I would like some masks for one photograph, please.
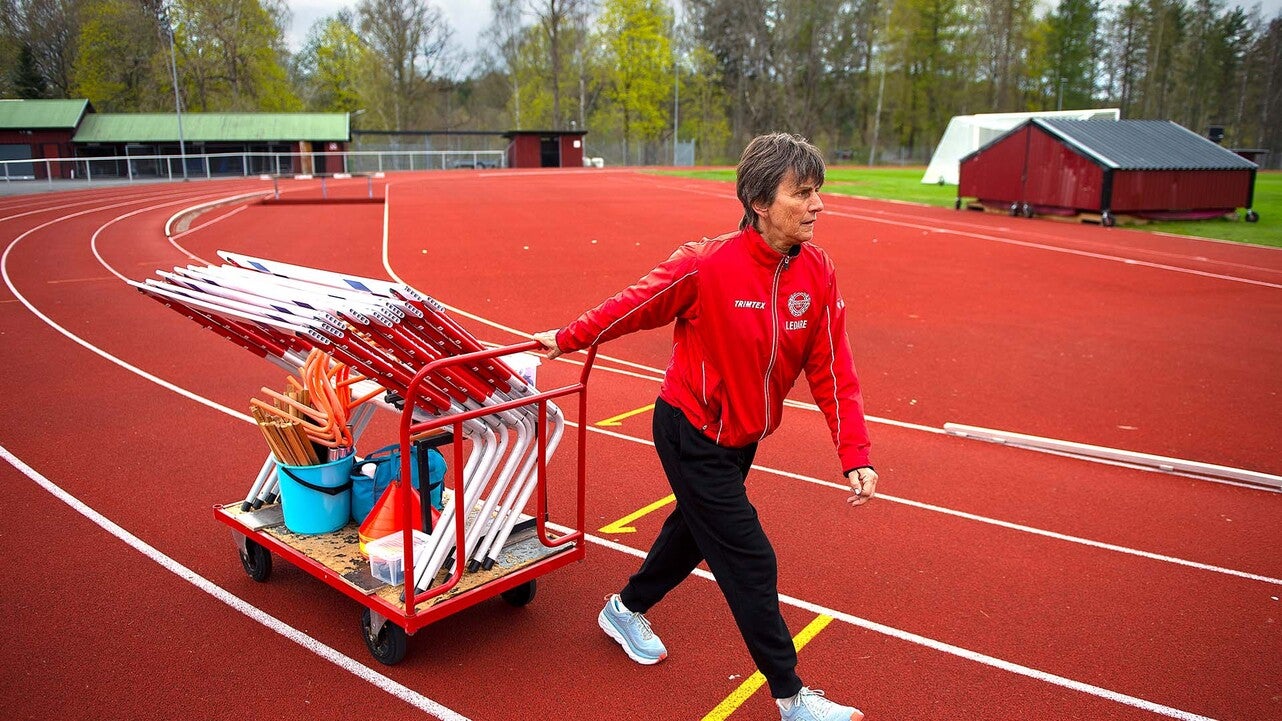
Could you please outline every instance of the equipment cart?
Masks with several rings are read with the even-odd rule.
[[[459,412],[431,415],[422,411],[421,395],[432,377],[459,376],[505,355],[541,349],[538,342],[524,343],[441,358],[421,367],[397,404],[382,403],[400,413],[401,480],[411,478],[411,443],[452,444],[449,498],[434,530],[427,507],[428,492],[422,492],[424,531],[435,541],[433,565],[415,551],[416,534],[408,526],[402,533],[404,583],[392,585],[374,577],[358,546],[358,525],[352,521],[334,533],[296,534],[285,527],[279,502],[255,508],[241,502],[214,506],[214,518],[230,527],[245,571],[253,580],[263,582],[270,576],[273,554],[301,568],[364,606],[360,625],[373,658],[390,666],[404,659],[408,637],[430,623],[497,595],[517,607],[534,599],[537,577],[585,557],[585,423],[578,424],[574,491],[578,497],[573,528],[551,524],[548,509],[548,457],[558,441],[564,421],[553,399],[576,395],[580,419],[586,417],[586,384],[596,355],[595,346],[589,352],[577,383],[542,392],[531,388],[528,394]],[[464,457],[465,424],[510,413],[523,414],[532,430],[527,458],[534,482],[520,491],[488,486],[490,498],[481,498],[486,486],[468,482],[467,472],[478,476],[475,459]],[[411,494],[401,493],[401,518],[411,518]],[[483,535],[495,546],[472,552]],[[522,513],[534,495],[534,516]],[[499,529],[506,509],[508,527]]]

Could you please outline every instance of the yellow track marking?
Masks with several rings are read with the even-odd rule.
[[[715,708],[704,717],[701,721],[724,721],[761,687],[766,682],[760,671],[756,671]],[[820,614],[803,629],[793,640],[795,649],[799,651],[834,619],[829,615]]]
[[[598,422],[593,425],[603,427],[616,426],[621,426],[624,419],[650,411],[655,408],[655,404],[651,404]]]
[[[599,533],[615,534],[636,532],[637,529],[629,524],[675,501],[675,496],[671,494],[635,512],[613,522],[599,529]]]

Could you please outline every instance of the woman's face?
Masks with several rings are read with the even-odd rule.
[[[819,195],[817,184],[812,181],[799,181],[790,169],[778,185],[773,203],[767,206],[754,206],[759,218],[759,224],[763,237],[775,249],[786,253],[789,248],[812,239],[814,231],[813,226],[824,207]]]

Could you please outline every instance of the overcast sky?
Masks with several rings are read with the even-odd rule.
[[[441,8],[454,32],[456,46],[472,55],[477,50],[478,38],[491,21],[489,0],[429,0],[434,5]],[[354,9],[358,0],[286,0],[293,14],[292,24],[287,39],[291,50],[299,50],[311,24],[320,19],[333,14],[345,7]],[[1265,18],[1273,18],[1282,8],[1282,0],[1259,0]],[[1249,6],[1254,4],[1253,0],[1243,0],[1240,4]],[[1049,4],[1052,0],[1041,0]]]
[[[489,0],[430,0],[430,4],[440,8],[454,32],[454,40],[459,48],[470,53],[476,51],[478,38],[491,19]],[[321,19],[332,15],[345,7],[354,10],[358,0],[285,0],[293,15],[292,24],[287,37],[290,49],[296,51],[300,48],[312,24]],[[1281,4],[1282,0],[1271,0]]]

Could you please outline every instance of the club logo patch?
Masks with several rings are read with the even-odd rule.
[[[791,295],[788,300],[788,308],[791,314],[795,317],[802,317],[810,307],[811,303],[810,296],[805,292],[796,292]]]

